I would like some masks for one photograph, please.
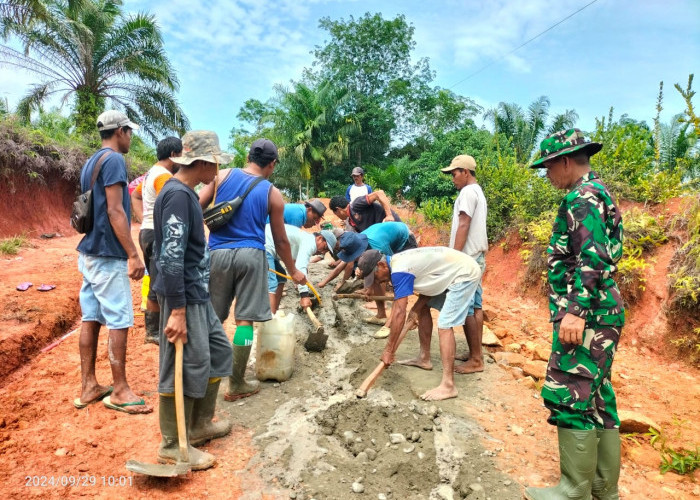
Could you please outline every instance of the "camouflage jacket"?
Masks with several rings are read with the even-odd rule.
[[[613,278],[623,251],[623,230],[621,214],[608,191],[595,172],[589,172],[579,180],[561,202],[555,222],[548,250],[548,280],[550,291],[549,298],[551,321],[559,321],[568,313],[603,324],[620,326],[624,325],[624,309],[619,290]]]

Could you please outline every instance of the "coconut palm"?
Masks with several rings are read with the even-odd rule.
[[[281,172],[297,169],[300,180],[311,180],[316,194],[320,191],[320,177],[328,166],[338,164],[348,157],[350,142],[359,132],[359,125],[354,117],[345,113],[343,107],[348,98],[348,91],[334,86],[327,81],[314,88],[298,82],[292,90],[276,87],[278,105],[275,112],[263,119],[274,123],[274,132],[279,143],[282,161]]]
[[[76,1],[52,0],[45,3],[46,13],[29,24],[10,17],[2,17],[2,31],[17,36],[25,48],[23,53],[5,45],[0,45],[0,65],[25,69],[41,77],[41,82],[33,86],[17,107],[18,114],[26,119],[51,96],[60,95],[63,102],[74,100],[74,121],[79,132],[94,133],[96,118],[108,105],[126,112],[132,120],[141,125],[144,132],[155,141],[169,132],[184,133],[189,124],[174,96],[179,84],[164,50],[161,34],[153,16],[144,14],[122,16],[120,0],[83,0],[76,9]]]
[[[529,161],[537,145],[544,135],[568,128],[573,127],[579,115],[573,110],[567,110],[563,113],[555,115],[547,127],[550,103],[549,97],[541,96],[530,104],[526,113],[518,104],[501,102],[497,107],[486,112],[484,117],[493,121],[495,133],[499,133],[509,138],[515,151],[518,163],[525,163]]]

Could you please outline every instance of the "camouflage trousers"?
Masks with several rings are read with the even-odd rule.
[[[604,429],[618,428],[620,423],[617,413],[616,400],[611,381],[611,368],[621,332],[621,326],[602,325],[595,321],[588,320],[584,330],[584,341],[582,345],[562,344],[559,340],[560,321],[554,322],[552,352],[548,363],[546,378],[542,391],[544,403],[551,413],[548,422],[559,427],[581,430]]]

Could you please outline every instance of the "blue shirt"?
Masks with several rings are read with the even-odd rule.
[[[294,226],[300,228],[307,222],[307,210],[305,204],[284,204],[284,212],[283,216],[285,224]],[[266,220],[266,224],[270,223],[269,215]]]
[[[255,248],[265,251],[265,222],[268,215],[268,196],[272,185],[268,180],[263,180],[253,188],[227,224],[220,229],[210,233],[209,242],[210,250],[229,248]],[[232,170],[226,178],[218,187],[216,197],[217,201],[231,200],[244,194],[249,186],[257,177],[237,168]]]
[[[370,248],[380,251],[384,255],[390,256],[400,251],[405,245],[409,237],[409,230],[406,224],[399,222],[382,222],[371,226],[362,232],[367,237]]]
[[[126,164],[122,153],[112,152],[103,160],[100,171],[92,189],[93,211],[93,228],[81,240],[77,248],[78,251],[86,255],[124,259],[128,258],[126,252],[117,238],[113,230],[107,214],[107,204],[105,187],[116,185],[122,185],[122,204],[129,226],[131,217],[130,204],[130,198],[127,187],[128,183]],[[81,171],[81,193],[90,190],[93,170],[102,154],[111,148],[101,148],[87,160]]]

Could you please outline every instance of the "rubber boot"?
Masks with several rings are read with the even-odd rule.
[[[145,343],[150,343],[159,344],[159,330],[160,312],[149,311],[145,311],[144,314],[146,335],[145,336]]]
[[[159,419],[162,438],[158,453],[158,463],[177,463],[180,455],[175,406],[175,398],[166,396],[160,395],[159,402]],[[188,442],[189,463],[192,470],[204,470],[214,466],[216,459],[213,455],[195,448]],[[191,398],[185,397],[185,411],[186,423],[191,422],[191,416],[195,400]]]
[[[248,361],[252,346],[243,346],[233,345],[233,353],[232,374],[229,378],[229,388],[223,399],[227,401],[233,401],[253,395],[260,391],[259,381],[247,382],[244,377]]]
[[[558,428],[558,434],[561,478],[558,484],[550,488],[526,488],[524,497],[529,500],[590,500],[592,483],[595,476],[597,459],[597,446],[598,440],[596,430],[577,430]]]
[[[190,436],[190,445],[197,446],[204,444],[209,440],[222,437],[228,435],[232,428],[232,423],[224,419],[220,419],[216,422],[211,421],[215,415],[215,410],[219,388],[221,381],[220,380],[208,384],[206,393],[204,397],[195,401],[192,416],[192,420]]]
[[[618,487],[618,483],[620,472],[620,442],[619,429],[597,429],[597,436],[599,440],[597,450],[597,466],[592,488],[592,496],[597,500],[619,500]]]

